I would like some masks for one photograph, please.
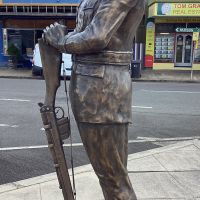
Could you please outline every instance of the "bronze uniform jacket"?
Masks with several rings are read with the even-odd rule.
[[[78,9],[76,29],[73,32],[65,36],[63,41],[62,50],[65,52],[73,54],[73,70],[70,83],[70,95],[73,111],[77,122],[102,123],[106,124],[113,123],[127,123],[131,122],[131,112],[132,95],[131,80],[129,72],[129,66],[131,59],[131,54],[134,36],[138,26],[144,13],[144,0],[82,0]]]

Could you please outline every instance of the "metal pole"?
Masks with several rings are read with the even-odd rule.
[[[193,51],[192,58],[192,62],[191,75],[191,80],[193,80],[193,70],[194,58],[195,44],[195,42],[193,42]]]

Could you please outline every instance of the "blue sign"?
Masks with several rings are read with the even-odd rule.
[[[9,4],[79,4],[80,2],[80,0],[3,0],[2,3]]]

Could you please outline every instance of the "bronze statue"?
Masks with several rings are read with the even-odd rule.
[[[129,72],[129,67],[132,57],[132,48],[134,36],[144,14],[144,0],[82,0],[78,9],[76,29],[68,35],[66,27],[57,23],[51,25],[44,30],[43,38],[44,42],[60,51],[72,54],[73,65],[73,69],[70,82],[70,97],[72,108],[79,130],[83,143],[95,172],[98,177],[106,200],[135,200],[137,199],[128,176],[127,167],[127,147],[128,139],[127,135],[128,129],[128,124],[131,123],[131,90],[131,80]]]

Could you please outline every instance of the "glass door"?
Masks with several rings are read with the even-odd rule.
[[[177,34],[176,39],[176,51],[175,66],[186,67],[191,67],[192,65],[192,48],[193,50],[192,34],[188,33],[190,34]]]

